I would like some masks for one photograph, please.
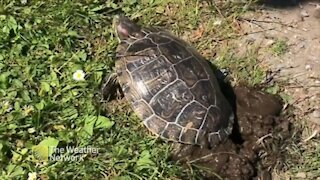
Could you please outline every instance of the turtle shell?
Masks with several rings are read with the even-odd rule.
[[[131,102],[134,112],[142,119],[144,124],[150,131],[164,139],[187,144],[194,144],[208,147],[213,147],[226,138],[231,133],[234,119],[234,115],[230,105],[222,93],[212,69],[206,60],[189,45],[184,41],[163,30],[152,28],[143,28],[125,17],[118,17],[115,24],[120,43],[117,49],[116,71],[120,85],[127,100]]]

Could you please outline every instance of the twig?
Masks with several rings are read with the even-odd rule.
[[[240,159],[244,159],[244,158],[237,154],[229,152],[220,152],[218,153],[211,153],[207,155],[203,156],[199,158],[194,159],[194,160],[189,161],[187,162],[191,164],[193,163],[203,159],[205,159],[209,157],[211,157],[215,155],[218,156],[220,154],[227,154],[239,157]]]
[[[252,23],[253,22],[268,23],[272,23],[279,24],[285,26],[294,28],[294,26],[289,24],[287,24],[280,22],[274,21],[264,20],[260,20],[250,19],[239,17],[239,20],[242,20],[247,21]]]
[[[246,19],[239,18],[240,21],[244,21],[248,23],[254,24],[261,28],[262,29],[263,29],[265,28],[261,25],[255,22],[252,22],[250,19],[250,21]]]
[[[259,31],[247,32],[241,35],[246,35],[255,34],[267,31],[271,30],[275,30],[275,28],[271,28],[262,30]]]
[[[219,14],[222,18],[223,16],[223,19],[226,19],[224,15],[223,15],[221,11],[217,6],[215,2],[213,0],[213,6]]]
[[[302,98],[300,98],[296,100],[292,103],[290,104],[297,104],[304,101],[309,99],[315,96],[317,94],[312,94],[314,95],[309,95]]]
[[[319,132],[319,130],[317,129],[315,130],[314,130],[312,134],[304,140],[302,141],[305,142],[306,142],[310,140],[316,136]]]
[[[263,144],[264,139],[268,138],[266,137],[271,137],[272,139],[273,135],[272,137],[272,133],[268,133],[270,134],[267,134],[259,138],[256,142],[256,144],[260,145],[258,144],[260,144],[265,147],[264,142]]]

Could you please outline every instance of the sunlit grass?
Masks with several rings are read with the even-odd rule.
[[[110,179],[114,178],[127,179],[167,179],[171,178],[190,179],[201,179],[200,173],[195,169],[184,169],[178,164],[169,160],[170,150],[170,145],[150,135],[139,119],[128,109],[115,108],[109,109],[110,114],[106,114],[100,103],[100,86],[105,75],[113,71],[117,42],[112,25],[112,19],[114,14],[124,14],[135,19],[139,19],[140,23],[162,26],[193,41],[193,45],[203,52],[207,50],[218,52],[218,57],[215,63],[221,67],[231,69],[231,75],[235,78],[253,85],[259,84],[263,80],[264,74],[253,51],[242,57],[235,57],[232,51],[223,51],[215,49],[214,44],[220,40],[234,37],[235,32],[232,22],[234,18],[246,10],[244,6],[228,3],[218,5],[199,1],[180,1],[174,4],[167,1],[95,1],[91,0],[83,1],[65,1],[61,2],[51,1],[13,1],[0,1],[0,168],[1,172],[0,179],[25,179],[36,176],[42,179],[86,179],[101,178]],[[81,161],[53,161],[43,162],[35,157],[36,152],[41,158],[45,158],[52,153],[43,148],[48,146],[59,148],[74,147],[93,147],[98,149],[98,153],[84,153]],[[191,39],[201,24],[205,28],[197,39]],[[78,155],[67,152],[66,155]],[[207,59],[214,60],[209,55]]]

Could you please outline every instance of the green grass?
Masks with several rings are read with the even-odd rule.
[[[166,11],[163,5],[167,2],[150,1],[142,3],[131,1],[125,1],[121,3],[97,1],[65,1],[58,3],[54,1],[28,1],[24,4],[19,1],[1,1],[0,6],[0,118],[0,179],[25,179],[33,172],[37,172],[37,177],[53,179],[89,179],[98,178],[141,179],[194,178],[199,177],[198,171],[184,169],[179,165],[169,160],[170,146],[150,135],[131,111],[120,111],[107,115],[103,114],[99,103],[100,95],[100,87],[103,77],[112,71],[115,57],[115,49],[117,43],[112,26],[112,19],[114,14],[123,13],[134,18],[139,18],[141,22],[148,22],[155,25],[162,25],[171,17],[162,15]],[[63,155],[83,158],[83,161],[42,161],[60,153],[51,151],[48,147],[63,149],[67,147],[91,147],[99,149],[98,153],[85,153],[79,154],[68,152]],[[176,16],[181,22],[185,15],[188,19],[183,23],[191,28],[197,24],[200,12],[192,14],[200,9],[193,5],[200,3],[195,1],[185,7],[193,12],[184,11]],[[85,74],[85,81],[75,81],[72,74],[78,70],[83,70]],[[157,8],[160,13],[155,16],[152,8]],[[182,27],[180,23],[171,27]]]
[[[259,64],[259,60],[258,62],[256,51],[250,50],[247,51],[246,54],[239,56],[235,55],[230,49],[228,49],[223,51],[217,60],[217,64],[222,68],[228,68],[231,73],[230,75],[233,79],[233,83],[236,84],[247,84],[251,86],[253,86],[258,85],[262,83],[265,77],[265,69],[263,69]]]
[[[246,10],[246,6],[233,4],[229,2],[216,5],[198,1],[188,1],[182,0],[172,4],[168,0],[156,1],[151,0],[135,1],[102,1],[97,0],[75,1],[70,0],[58,2],[53,0],[45,1],[0,1],[0,179],[26,179],[29,173],[36,172],[38,177],[45,179],[99,179],[103,178],[108,179],[200,179],[200,173],[197,168],[185,169],[178,164],[169,160],[170,150],[169,144],[155,138],[142,126],[141,122],[130,110],[117,107],[108,110],[114,113],[106,115],[99,102],[100,96],[100,86],[105,75],[113,71],[117,42],[112,24],[113,14],[124,14],[145,24],[161,26],[168,29],[181,36],[195,33],[200,24],[204,26],[203,34],[198,39],[186,38],[202,52],[208,52],[205,56],[212,60],[213,51],[218,52],[217,64],[221,67],[227,67],[231,69],[233,78],[255,85],[261,82],[264,75],[263,70],[258,64],[255,51],[249,52],[244,57],[236,57],[231,50],[215,50],[214,43],[220,40],[235,37],[234,19]],[[70,161],[40,161],[55,153],[45,148],[49,146],[63,149],[67,147],[92,147],[98,149],[98,153],[66,154],[68,156],[77,156],[82,155],[83,161],[74,162]],[[86,73],[84,81],[75,81],[72,77],[76,70],[82,70]],[[217,20],[221,20],[221,24],[216,25]]]
[[[278,40],[272,45],[271,49],[272,53],[277,56],[281,56],[285,54],[288,50],[289,47],[288,46],[287,41],[283,40]]]
[[[86,1],[81,2],[66,1],[59,3],[52,1],[31,1],[23,4],[19,1],[1,1],[0,8],[0,95],[1,110],[0,143],[0,159],[1,179],[21,178],[26,180],[28,173],[36,172],[38,177],[54,179],[67,179],[71,178],[84,179],[121,177],[125,179],[131,178],[142,179],[153,177],[161,179],[188,176],[181,167],[168,160],[169,146],[165,143],[160,143],[147,133],[132,112],[122,112],[108,116],[103,116],[99,109],[100,85],[104,76],[111,71],[114,63],[116,41],[111,23],[113,14],[124,12],[128,14],[139,12],[142,8],[139,4],[125,1],[121,4]],[[98,155],[94,153],[82,154],[84,161],[49,161],[44,163],[38,160],[46,159],[52,152],[45,148],[48,146],[60,148],[73,147],[91,147],[99,149]],[[80,69],[86,73],[85,81],[75,81],[72,77],[74,72]],[[77,155],[69,152],[67,156]]]
[[[306,139],[313,133],[314,129],[310,128],[310,124],[304,119],[300,117],[295,117],[296,121],[300,120],[300,122],[293,125],[299,130],[295,132],[290,139],[289,139],[285,148],[285,153],[287,157],[286,159],[287,173],[286,173],[288,177],[294,177],[298,174],[303,174],[307,177],[304,179],[317,179],[317,177],[320,177],[320,151],[319,142],[320,144],[319,138],[314,138],[305,142],[304,139]]]

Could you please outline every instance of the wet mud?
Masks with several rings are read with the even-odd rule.
[[[212,149],[206,149],[194,146],[178,144],[174,144],[174,149],[172,159],[188,166],[192,165],[204,170],[203,179],[229,179],[236,180],[259,179],[267,180],[272,179],[271,172],[274,167],[281,159],[280,149],[283,139],[290,136],[290,124],[286,119],[280,116],[283,105],[279,97],[245,86],[238,86],[233,88],[222,86],[223,91],[233,106],[236,113],[236,120],[233,131],[229,139]],[[282,137],[280,141],[278,137]]]
[[[233,107],[236,117],[232,133],[227,140],[223,142],[211,149],[202,148],[198,146],[194,146],[171,142],[173,146],[171,160],[177,161],[187,168],[191,166],[201,169],[203,173],[199,179],[211,180],[220,179],[245,180],[256,179],[269,180],[273,179],[271,173],[276,167],[281,170],[281,164],[286,160],[283,154],[284,142],[291,137],[292,131],[290,122],[287,119],[281,112],[283,108],[283,104],[280,97],[269,94],[261,90],[242,85],[231,88],[227,83],[220,82],[221,89],[225,96]],[[127,105],[123,94],[120,87],[117,87],[112,97],[117,97],[117,101],[112,101],[131,109]],[[115,99],[108,95],[108,100],[115,100]]]

